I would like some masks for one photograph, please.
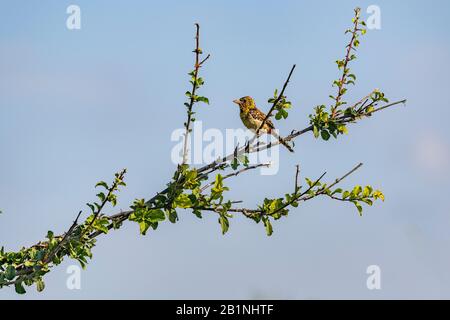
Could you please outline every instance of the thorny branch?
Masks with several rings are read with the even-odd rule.
[[[197,84],[198,78],[199,70],[204,63],[209,59],[210,55],[208,54],[204,59],[200,61],[200,56],[202,53],[200,46],[200,26],[197,22],[195,25],[196,29],[196,37],[195,35],[196,46],[194,51],[195,55],[195,61],[194,68],[191,94],[189,104],[187,107],[187,120],[185,124],[185,129],[186,129],[185,133],[183,151],[183,159],[182,164],[185,164],[187,162],[188,150],[188,140],[191,129],[192,111],[193,106],[196,101],[195,99],[196,95],[196,91],[198,87],[198,82]]]
[[[296,67],[295,63],[291,69],[287,78],[283,85],[282,89],[279,94],[278,96],[273,103],[273,104],[266,116],[261,123],[259,127],[256,132],[255,136],[258,136],[259,131],[262,129],[267,121],[271,116],[276,107],[282,98],[284,94],[285,90]]]
[[[66,241],[72,234],[75,229],[78,225],[78,221],[82,213],[81,209],[67,232],[66,232],[56,247],[50,252],[46,258],[44,258],[44,264],[47,263],[52,260],[52,259],[58,252],[60,248],[64,245]]]
[[[346,80],[348,76],[348,64],[351,60],[351,53],[355,48],[355,41],[357,41],[357,37],[359,29],[360,8],[355,8],[355,16],[353,25],[353,29],[351,31],[352,36],[350,41],[348,45],[347,44],[347,49],[342,68],[343,71],[340,80],[337,85],[337,93],[335,99],[335,104],[332,108],[332,117],[334,118],[336,115],[336,111],[341,103],[341,99],[345,92],[344,87]]]

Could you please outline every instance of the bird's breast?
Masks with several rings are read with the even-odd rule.
[[[249,129],[253,131],[256,131],[260,126],[262,122],[262,121],[252,117],[250,113],[240,112],[240,117],[244,125]],[[265,123],[264,128],[262,128],[260,132],[266,132],[267,130],[267,123],[266,125]]]

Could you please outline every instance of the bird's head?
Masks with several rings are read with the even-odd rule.
[[[256,106],[254,100],[250,96],[246,96],[239,99],[234,100],[233,102],[237,104],[240,108],[242,110],[247,110],[251,109],[256,108]]]

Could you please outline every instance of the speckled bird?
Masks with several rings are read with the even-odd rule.
[[[240,117],[244,125],[249,129],[256,132],[261,125],[266,116],[266,114],[257,108],[255,102],[250,96],[246,96],[239,99],[232,101],[239,106],[240,110]],[[275,132],[275,128],[273,124],[270,119],[267,119],[264,124],[264,125],[259,131],[259,133],[265,133],[273,135],[277,140],[291,152],[294,152],[293,148],[281,137]]]

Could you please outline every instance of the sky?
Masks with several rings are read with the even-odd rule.
[[[364,166],[341,184],[343,188],[366,183],[383,190],[387,201],[366,208],[361,218],[353,206],[323,198],[309,201],[292,210],[287,218],[274,222],[274,235],[267,237],[262,226],[237,215],[231,221],[229,233],[222,235],[216,216],[205,214],[201,221],[189,212],[179,211],[180,220],[177,224],[163,223],[157,230],[141,237],[136,223],[126,223],[123,228],[98,238],[92,262],[81,273],[81,288],[70,290],[66,284],[70,267],[78,262],[68,259],[45,276],[46,290],[38,294],[33,286],[24,297],[16,295],[13,288],[0,289],[0,299],[244,299],[261,298],[284,299],[385,299],[450,298],[450,206],[448,198],[450,171],[449,104],[450,44],[447,33],[448,1],[295,1],[50,1],[0,1],[0,199],[0,244],[11,252],[44,239],[48,229],[60,234],[68,229],[76,214],[95,198],[94,185],[101,180],[109,181],[117,170],[128,168],[127,187],[120,192],[118,208],[126,210],[135,198],[149,198],[164,187],[173,174],[171,134],[185,122],[185,91],[189,89],[188,75],[193,63],[194,23],[200,23],[202,50],[212,55],[202,70],[206,85],[200,90],[212,103],[198,106],[197,117],[205,129],[241,128],[234,99],[251,94],[262,109],[275,88],[280,88],[294,62],[297,66],[286,93],[294,106],[288,119],[277,124],[282,134],[308,126],[308,116],[316,105],[330,103],[328,96],[336,91],[331,82],[339,76],[334,60],[342,58],[348,40],[343,31],[350,26],[354,7],[361,7],[364,20],[370,16],[365,9],[376,4],[381,10],[381,29],[367,31],[352,67],[358,83],[348,91],[347,101],[356,101],[378,87],[393,101],[407,99],[407,106],[396,106],[349,127],[349,134],[325,143],[307,134],[297,140],[294,155],[280,149],[278,174],[264,177],[257,170],[228,181],[229,196],[252,208],[265,197],[282,195],[292,188],[295,165],[300,164],[302,177],[316,177],[326,170],[329,182],[363,161]],[[66,8],[73,3],[81,8],[81,30],[68,30]],[[367,289],[368,266],[380,266],[381,289]]]

